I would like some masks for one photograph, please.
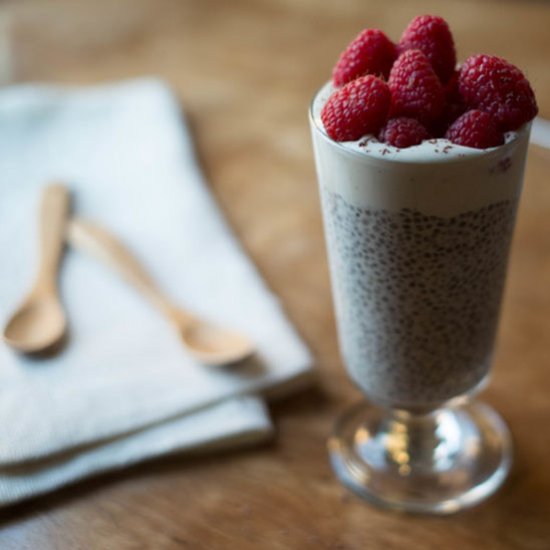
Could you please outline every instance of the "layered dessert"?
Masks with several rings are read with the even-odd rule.
[[[431,407],[473,390],[485,379],[490,365],[509,251],[523,174],[531,120],[538,110],[530,85],[520,70],[497,56],[473,55],[457,68],[454,42],[446,22],[434,15],[414,18],[396,45],[378,29],[365,29],[342,54],[333,71],[333,78],[316,94],[310,113],[317,170],[321,195],[341,349],[350,375],[370,400],[386,406],[406,408]]]

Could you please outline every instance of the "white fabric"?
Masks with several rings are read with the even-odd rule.
[[[0,505],[5,506],[49,491],[87,477],[110,470],[116,470],[150,458],[191,450],[210,451],[256,443],[269,437],[272,432],[270,420],[262,400],[252,397],[230,399],[202,411],[166,420],[158,424],[130,434],[64,454],[55,455],[47,459],[8,466],[0,469]]]
[[[211,320],[243,331],[253,339],[259,351],[256,358],[236,368],[212,369],[196,364],[188,355],[170,325],[126,283],[93,260],[69,249],[62,268],[61,293],[70,320],[70,340],[64,352],[49,359],[36,360],[20,357],[0,343],[0,503],[16,500],[95,473],[162,453],[222,441],[227,444],[266,436],[272,429],[263,405],[255,398],[238,399],[234,397],[275,388],[286,393],[310,379],[310,355],[237,242],[212,199],[194,157],[191,141],[172,93],[160,81],[145,79],[115,85],[81,89],[17,86],[0,91],[0,322],[4,322],[30,285],[36,262],[36,217],[41,188],[52,179],[67,182],[74,192],[74,211],[109,228],[133,250],[168,294],[183,306]],[[112,441],[125,435],[125,441]]]

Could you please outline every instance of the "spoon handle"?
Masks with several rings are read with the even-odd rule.
[[[55,292],[58,269],[64,246],[65,227],[70,207],[70,197],[68,188],[60,184],[47,185],[43,193],[40,211],[40,267],[35,287],[39,291]]]
[[[74,217],[68,224],[68,240],[76,248],[88,253],[109,267],[116,271],[146,297],[155,306],[171,320],[175,322],[181,322],[181,318],[185,315],[180,309],[175,307],[171,302],[161,291],[139,262],[123,244],[105,229],[91,222]]]

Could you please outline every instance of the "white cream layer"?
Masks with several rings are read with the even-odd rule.
[[[502,146],[481,150],[456,145],[445,139],[437,139],[425,141],[417,146],[401,149],[378,142],[373,136],[366,136],[354,142],[336,142],[327,136],[320,118],[321,109],[334,89],[328,82],[317,94],[312,104],[310,115],[319,184],[340,194],[352,204],[396,211],[402,208],[417,209],[426,214],[448,217],[465,211],[474,210],[498,201],[516,198],[521,190],[526,152],[528,144],[530,124],[506,135],[506,142]]]

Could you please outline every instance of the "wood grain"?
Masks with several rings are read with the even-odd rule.
[[[168,458],[88,482],[4,512],[0,534],[1,549],[139,549],[143,548],[328,549],[550,549],[550,370],[550,184],[550,153],[533,148],[530,154],[525,189],[514,245],[492,384],[484,396],[507,418],[516,439],[516,460],[512,477],[500,493],[478,508],[450,518],[411,517],[377,510],[349,495],[333,478],[325,453],[325,440],[337,413],[359,397],[344,374],[337,348],[317,193],[306,115],[310,97],[328,75],[338,51],[364,26],[379,26],[396,38],[413,14],[436,12],[448,18],[454,30],[461,58],[477,51],[500,54],[524,68],[536,88],[542,113],[550,119],[550,73],[548,69],[550,4],[542,1],[461,1],[345,0],[323,3],[316,0],[188,0],[30,0],[0,3],[4,26],[9,29],[13,59],[11,70],[15,79],[78,83],[91,83],[155,73],[167,79],[180,95],[192,125],[198,151],[215,194],[242,241],[315,354],[321,377],[320,387],[272,406],[278,429],[277,441],[265,447],[213,457]]]

